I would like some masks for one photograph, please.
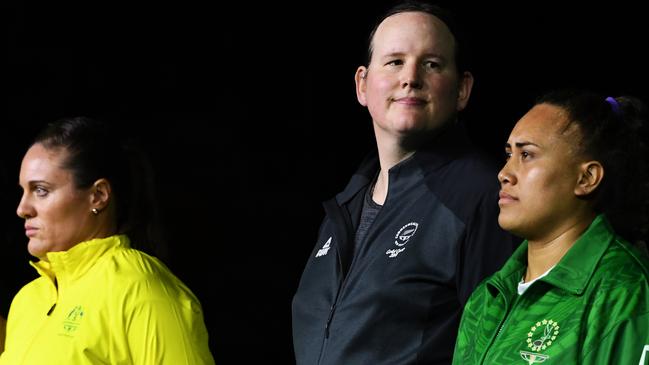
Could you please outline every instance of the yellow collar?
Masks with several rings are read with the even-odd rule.
[[[126,248],[130,247],[130,239],[125,235],[114,235],[104,238],[100,238],[82,242],[65,251],[55,252],[50,252],[46,254],[49,262],[42,260],[35,263],[30,261],[30,264],[38,271],[41,276],[47,277],[54,283],[56,278],[57,287],[62,287],[82,276],[102,258],[109,251],[119,246]]]

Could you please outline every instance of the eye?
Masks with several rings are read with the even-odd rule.
[[[511,158],[512,154],[512,152],[510,151],[505,151],[505,160],[507,161]]]
[[[425,64],[426,68],[431,69],[436,69],[440,67],[440,63],[435,61],[429,60],[430,61],[426,61]]]
[[[396,66],[401,65],[403,64],[402,60],[398,59],[393,59],[395,60],[391,60],[384,65],[388,66],[386,65]]]
[[[521,151],[521,153],[520,154],[522,159],[527,159],[532,156],[531,155],[528,151]]]
[[[48,190],[41,186],[36,186],[33,191],[34,191],[35,195],[39,197],[46,197],[49,192]]]

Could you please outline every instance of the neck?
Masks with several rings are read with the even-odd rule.
[[[388,143],[378,143],[378,150],[380,166],[380,170],[374,187],[372,198],[378,204],[383,205],[387,197],[389,182],[389,170],[394,166],[413,155],[416,150],[406,150],[402,148],[396,143],[386,144]]]
[[[117,225],[114,219],[109,215],[109,210],[101,213],[97,218],[99,222],[97,222],[97,226],[89,233],[89,239],[104,238],[117,234]]]
[[[524,281],[528,282],[537,278],[554,266],[562,259],[567,252],[588,227],[594,218],[594,216],[578,220],[578,221],[567,226],[567,228],[560,230],[560,232],[545,238],[533,239],[528,239],[528,264],[525,276]]]

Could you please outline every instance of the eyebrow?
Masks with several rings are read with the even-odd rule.
[[[406,52],[398,51],[394,51],[396,52],[392,52],[382,55],[381,58],[385,58],[396,57],[402,56],[406,54]],[[446,59],[443,55],[436,53],[427,53],[423,55],[423,58],[438,58],[444,60]]]
[[[532,146],[539,147],[540,149],[540,146],[534,143],[526,141],[522,142],[517,142],[513,145],[515,145],[515,147],[520,148],[531,145]],[[511,144],[509,143],[505,143],[505,148],[511,148]]]
[[[27,182],[27,186],[32,186],[38,184],[45,184],[49,185],[50,183],[44,180],[31,180]],[[19,180],[18,182],[18,186],[21,187],[22,187]]]

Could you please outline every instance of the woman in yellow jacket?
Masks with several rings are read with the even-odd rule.
[[[122,144],[108,125],[86,118],[71,118],[50,124],[36,139],[24,156],[20,170],[19,185],[24,190],[16,213],[25,220],[25,233],[29,240],[27,247],[30,254],[40,260],[30,263],[41,275],[22,288],[13,300],[9,311],[5,351],[0,357],[0,364],[165,364],[174,365],[215,363],[208,347],[208,337],[200,304],[192,292],[157,259],[135,248],[135,244],[151,243],[147,236],[150,226],[147,221],[155,212],[148,210],[147,198],[151,191],[142,177],[146,175],[134,151]]]

